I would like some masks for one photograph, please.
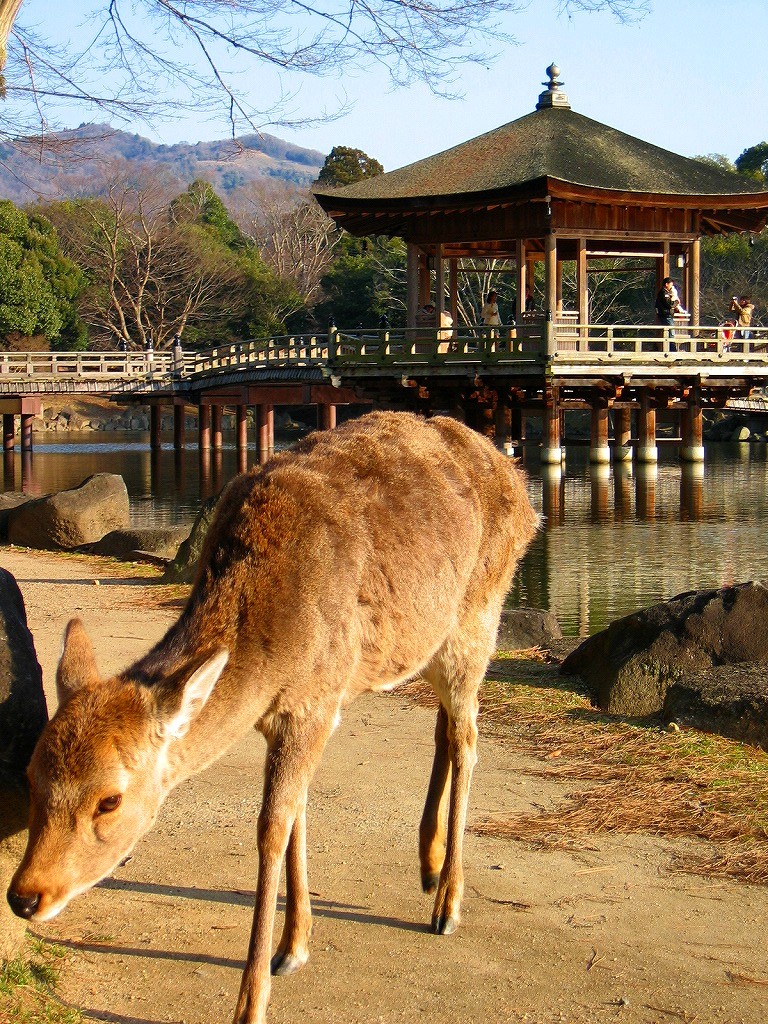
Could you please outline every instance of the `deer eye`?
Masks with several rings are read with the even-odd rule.
[[[122,796],[118,794],[104,798],[98,803],[96,813],[99,815],[106,814],[115,811],[120,805],[122,801]]]

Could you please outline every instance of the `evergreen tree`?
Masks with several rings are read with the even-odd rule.
[[[317,180],[321,184],[333,186],[343,186],[383,173],[384,169],[380,161],[370,157],[362,150],[343,146],[335,146],[326,158]]]

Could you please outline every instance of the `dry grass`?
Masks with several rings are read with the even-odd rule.
[[[535,650],[500,656],[493,664],[481,697],[482,732],[513,740],[515,748],[536,758],[539,766],[527,773],[549,780],[579,780],[579,789],[566,794],[563,803],[550,810],[484,821],[474,831],[556,848],[578,849],[598,834],[639,832],[666,837],[693,837],[710,843],[713,851],[708,855],[679,857],[675,865],[682,870],[768,885],[768,753],[726,738],[691,730],[677,731],[596,713],[586,696],[541,653]],[[409,688],[415,700],[426,703],[429,699],[415,683]]]

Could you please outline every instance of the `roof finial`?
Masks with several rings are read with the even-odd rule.
[[[541,84],[547,85],[547,89],[539,95],[539,99],[535,109],[540,110],[551,107],[560,107],[570,109],[570,104],[567,95],[559,89],[563,83],[557,80],[560,73],[560,69],[554,62],[545,70],[549,77],[549,81]]]

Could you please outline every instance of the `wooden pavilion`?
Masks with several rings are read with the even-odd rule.
[[[334,190],[316,188],[315,198],[336,222],[352,234],[398,236],[406,240],[408,255],[408,326],[416,326],[416,313],[428,300],[435,303],[437,324],[442,310],[457,318],[457,267],[464,258],[513,258],[516,262],[518,307],[532,284],[533,263],[544,261],[545,316],[555,323],[568,317],[582,325],[590,322],[588,278],[590,261],[610,257],[643,257],[655,261],[658,286],[669,275],[681,281],[681,297],[694,325],[699,323],[700,237],[712,234],[761,231],[767,221],[768,195],[758,182],[695,159],[683,157],[627,135],[573,111],[558,79],[561,70],[554,64],[547,69],[549,79],[534,112],[458,146],[399,169]],[[565,261],[576,262],[577,309],[563,310],[562,268]]]

